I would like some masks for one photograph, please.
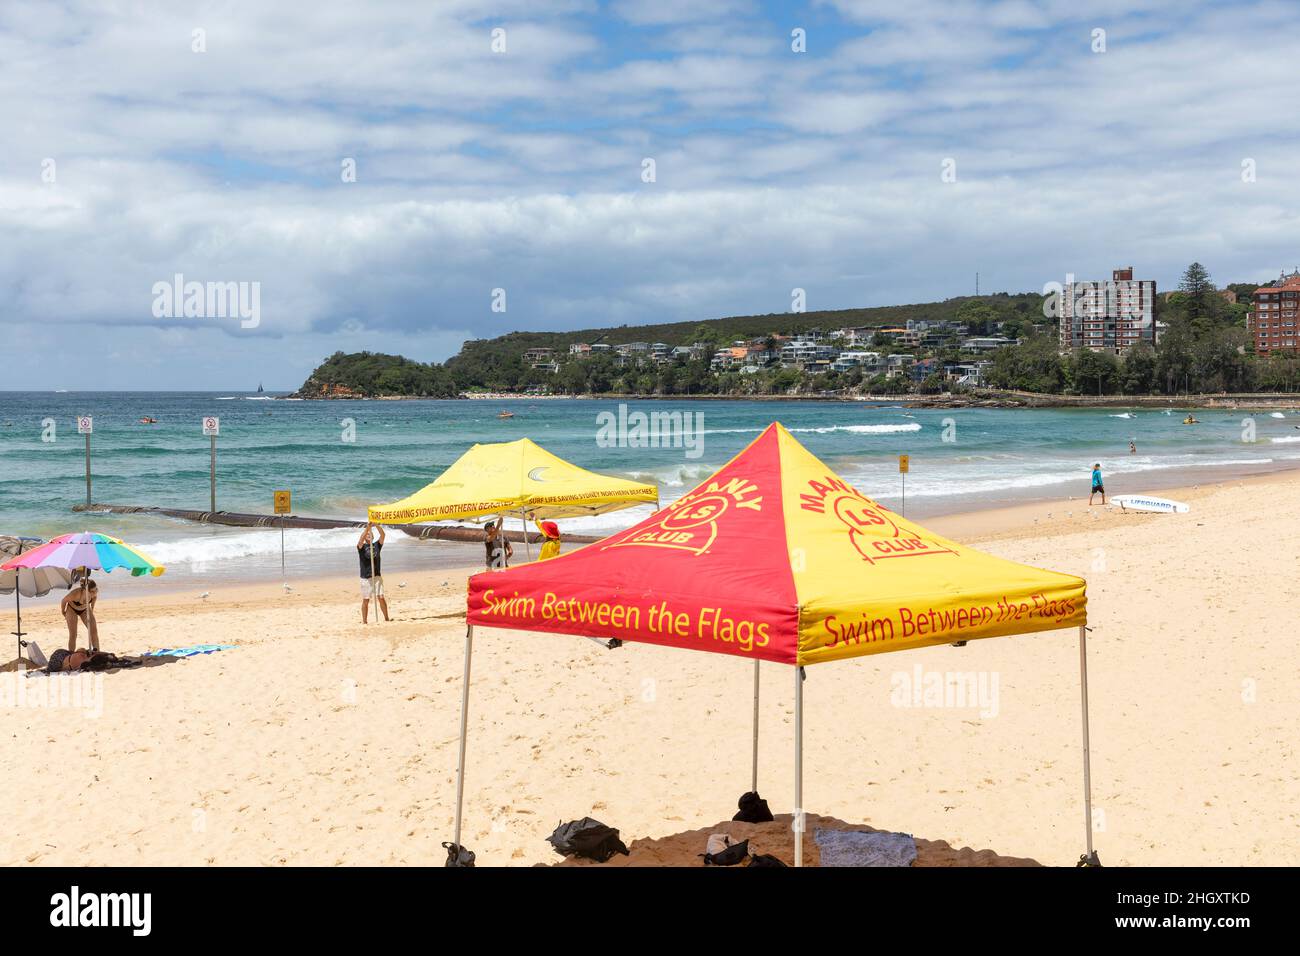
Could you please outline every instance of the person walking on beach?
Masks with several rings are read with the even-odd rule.
[[[544,561],[560,555],[561,539],[558,525],[552,521],[540,521],[537,526],[545,539],[539,554],[539,561]]]
[[[99,651],[99,643],[96,619],[94,609],[98,594],[97,584],[91,579],[86,569],[80,569],[78,582],[61,601],[60,607],[69,630],[68,649],[70,653],[76,650],[78,622],[85,624],[88,635],[88,641],[92,651]]]
[[[1095,463],[1092,473],[1092,481],[1091,492],[1089,498],[1089,505],[1093,505],[1093,496],[1100,493],[1102,497],[1102,504],[1106,505],[1106,498],[1100,465],[1101,464]]]
[[[361,615],[363,624],[368,623],[368,611],[371,598],[375,599],[385,622],[390,620],[383,587],[381,553],[385,537],[385,528],[381,525],[377,527],[378,541],[374,540],[376,527],[373,523],[368,523],[357,544],[360,570],[361,588]]]
[[[502,528],[504,517],[494,522],[488,522],[485,526],[485,552],[486,568],[491,571],[508,568],[508,560],[513,554],[512,546],[503,533]]]

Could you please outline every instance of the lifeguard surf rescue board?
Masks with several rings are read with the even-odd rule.
[[[1110,498],[1110,504],[1119,505],[1122,509],[1148,512],[1167,513],[1188,513],[1191,508],[1187,504],[1163,498],[1135,495],[1119,495]]]

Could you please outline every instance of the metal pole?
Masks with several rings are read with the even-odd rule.
[[[17,658],[21,659],[22,655],[23,639],[23,634],[21,626],[21,577],[22,569],[15,569],[15,589],[16,607],[17,629],[15,633],[18,644]],[[23,543],[19,539],[18,546],[18,556],[21,556],[23,552]]]
[[[285,520],[283,515],[281,515],[281,552],[282,580],[285,575]],[[372,564],[373,562],[373,554],[372,556]]]
[[[523,531],[524,540],[526,551],[526,556],[531,562],[531,551],[529,541],[527,523],[526,513],[524,509],[521,509],[521,523]]]
[[[754,664],[753,713],[753,748],[751,786],[751,792],[757,793],[758,760],[759,752],[759,721],[760,661],[755,659]]]
[[[92,503],[91,451],[91,436],[88,432],[85,436],[85,468],[86,490],[86,504],[88,508]]]
[[[1084,784],[1086,837],[1087,855],[1090,860],[1094,853],[1090,767],[1089,715],[1088,698],[1086,644],[1087,625],[1079,625],[1080,674]]]
[[[375,572],[374,549],[374,530],[372,526],[370,530],[370,536],[368,544],[369,553],[371,593],[374,600],[374,621],[376,624],[380,613],[378,601],[378,596],[375,592],[375,580],[376,576]]]
[[[466,749],[469,694],[471,667],[473,632],[473,625],[467,626],[461,708],[459,751],[457,775],[456,806],[454,822],[454,835],[453,840],[457,854],[461,846],[463,793]]]
[[[902,473],[902,492],[901,515],[905,518],[905,494],[906,472]]]
[[[795,666],[795,811],[794,817],[795,839],[794,867],[802,867],[804,818],[802,792],[802,765],[803,751],[802,747],[803,725],[803,666]]]
[[[210,436],[210,511],[214,513],[217,511],[216,505],[216,435]]]

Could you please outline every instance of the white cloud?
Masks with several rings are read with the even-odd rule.
[[[0,326],[68,331],[17,336],[21,373],[37,383],[73,349],[88,369],[113,346],[122,372],[185,369],[219,386],[250,360],[268,381],[277,360],[312,365],[337,347],[378,339],[423,358],[445,358],[467,334],[786,310],[792,285],[808,288],[812,309],[928,300],[968,291],[979,268],[986,288],[1034,289],[1068,271],[1098,275],[1125,263],[1168,284],[1189,260],[1202,259],[1220,281],[1268,278],[1297,258],[1296,132],[1287,121],[1295,68],[1285,43],[1259,43],[1290,23],[1288,7],[1267,1],[1222,10],[1213,4],[1104,0],[1083,14],[1066,0],[891,4],[837,0],[775,16],[754,4],[622,3],[603,21],[591,4],[500,4],[487,15],[478,4],[208,2],[186,7],[9,1],[0,11],[0,124],[8,135],[0,166]],[[190,279],[262,282],[264,323],[257,331],[152,318],[150,287],[180,271]],[[789,50],[791,24],[808,27],[809,53]],[[509,290],[505,316],[487,308],[493,287]],[[1090,52],[1091,26],[1107,29],[1107,53]],[[507,54],[489,50],[492,27],[507,29]],[[191,53],[191,30],[206,28],[208,53]],[[1258,183],[1240,181],[1244,156],[1258,161]],[[342,158],[357,159],[357,183],[341,182]],[[958,182],[940,182],[940,162],[956,159]],[[642,158],[656,159],[657,182],[641,182]],[[44,160],[55,160],[56,182],[42,181]]]

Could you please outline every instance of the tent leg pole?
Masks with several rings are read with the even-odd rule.
[[[1084,777],[1085,815],[1087,858],[1090,862],[1094,855],[1090,763],[1089,717],[1087,672],[1086,625],[1079,625],[1080,679],[1082,722],[1083,773]]]
[[[753,732],[752,759],[751,792],[757,793],[758,762],[759,750],[759,725],[760,661],[756,659],[754,663],[753,688]]]
[[[453,841],[458,854],[461,845],[463,796],[466,752],[467,729],[473,636],[473,625],[467,625],[461,708],[459,749],[457,777],[456,804]]]
[[[523,533],[527,559],[531,562],[531,551],[528,532],[526,513],[521,508],[521,525]]]
[[[794,670],[795,674],[795,812],[794,816],[795,842],[794,863],[795,867],[803,867],[803,843],[804,817],[802,791],[803,776],[802,772],[803,750],[803,666],[796,666]]]

